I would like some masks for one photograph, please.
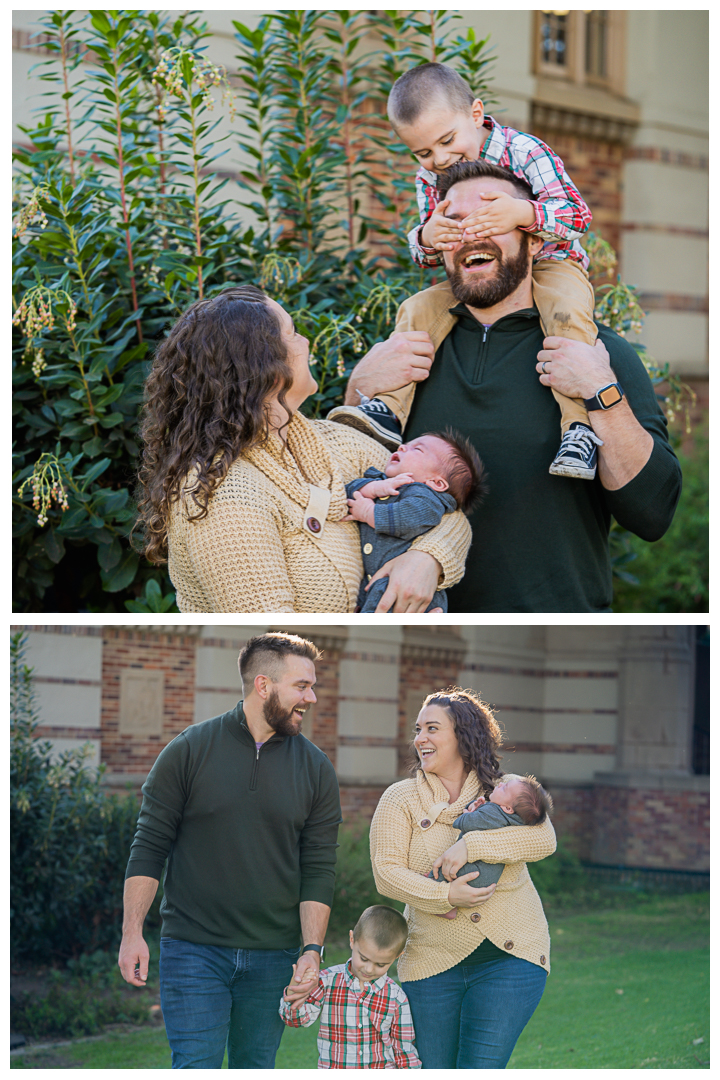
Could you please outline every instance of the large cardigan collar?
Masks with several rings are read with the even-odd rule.
[[[420,803],[423,819],[431,820],[433,824],[437,821],[452,826],[453,822],[478,793],[480,788],[477,776],[474,771],[470,772],[464,783],[459,796],[455,802],[449,804],[449,796],[444,784],[432,773],[425,773],[422,769],[418,769],[415,778],[416,790]]]
[[[296,412],[292,417],[287,428],[287,445],[276,435],[271,435],[263,446],[251,448],[242,455],[264,474],[295,503],[304,508],[308,504],[311,484],[330,491],[331,499],[327,519],[333,521],[339,521],[347,515],[347,500],[343,476],[320,437],[313,421]]]

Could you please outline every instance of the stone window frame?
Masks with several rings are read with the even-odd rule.
[[[574,84],[596,87],[618,94],[624,93],[624,79],[626,28],[626,12],[622,10],[603,10],[607,17],[607,71],[605,76],[594,76],[586,71],[586,40],[588,11],[570,10],[556,13],[567,16],[567,62],[564,66],[548,62],[542,59],[542,38],[541,34],[543,15],[548,9],[535,10],[534,43],[534,74]]]

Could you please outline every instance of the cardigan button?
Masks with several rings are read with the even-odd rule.
[[[426,818],[421,820],[420,824],[421,828],[426,829],[430,827],[431,823],[430,819]]]
[[[479,922],[481,918],[481,916],[479,913],[475,912],[470,917],[471,921],[475,923]]]
[[[319,533],[322,528],[321,524],[317,518],[313,517],[309,517],[306,522],[308,529],[313,533]]]
[[[504,943],[504,948],[508,950],[512,950],[514,946],[514,945],[513,941],[509,940]]]
[[[366,543],[363,548],[363,550],[364,554],[368,555],[369,554],[373,551],[373,545],[369,543]]]
[[[541,965],[545,965],[546,963],[546,957],[543,955],[540,956],[540,961]]]

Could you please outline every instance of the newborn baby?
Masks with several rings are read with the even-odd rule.
[[[400,446],[390,457],[383,472],[370,467],[362,477],[347,484],[349,514],[347,520],[359,521],[363,563],[365,573],[358,598],[357,611],[374,612],[388,584],[388,577],[379,578],[367,592],[365,587],[376,571],[391,559],[405,552],[414,539],[436,526],[444,514],[459,508],[467,515],[486,490],[485,471],[477,453],[468,440],[448,429],[441,434],[428,433]],[[448,610],[446,592],[440,589],[433,597],[426,611],[434,609]]]
[[[541,825],[553,808],[552,798],[533,775],[506,774],[496,786],[487,800],[482,796],[477,797],[453,823],[453,827],[458,828],[462,836],[467,832],[496,829],[516,825]],[[478,870],[478,876],[467,883],[473,887],[482,888],[498,882],[504,869],[504,864],[489,864],[481,861],[466,863],[453,869],[452,879]],[[427,876],[442,881],[448,880],[439,868],[444,859],[453,853],[453,848],[449,848],[434,864]],[[453,919],[457,917],[457,908],[437,917]]]

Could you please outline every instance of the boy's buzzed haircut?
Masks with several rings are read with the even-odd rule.
[[[428,432],[427,434],[442,440],[448,445],[449,450],[446,476],[449,492],[456,500],[458,506],[467,516],[488,492],[487,473],[479,455],[470,441],[452,428],[448,427],[442,432]]]
[[[310,641],[297,635],[281,632],[271,632],[250,639],[240,653],[238,660],[238,666],[244,690],[248,692],[258,674],[265,674],[274,682],[279,681],[286,656],[292,655],[304,657],[315,663],[322,655],[321,651]]]
[[[533,825],[542,824],[553,809],[553,799],[534,776],[528,775],[521,778],[523,790],[515,801],[514,810],[526,825]]]
[[[446,104],[456,111],[469,114],[475,97],[467,83],[450,67],[442,63],[430,62],[415,67],[404,73],[394,84],[389,95],[387,111],[391,125],[396,129],[413,123],[422,113],[436,104]]]
[[[503,180],[513,185],[521,198],[531,200],[535,198],[531,185],[522,177],[516,176],[511,170],[483,159],[473,161],[457,162],[438,175],[437,182],[438,198],[440,202],[445,199],[449,190],[456,184],[473,179],[490,177],[499,180]]]
[[[362,913],[353,929],[354,940],[357,942],[363,939],[370,940],[380,949],[386,949],[397,948],[398,954],[404,949],[408,935],[408,926],[404,917],[398,910],[386,905],[374,905],[365,909]]]

